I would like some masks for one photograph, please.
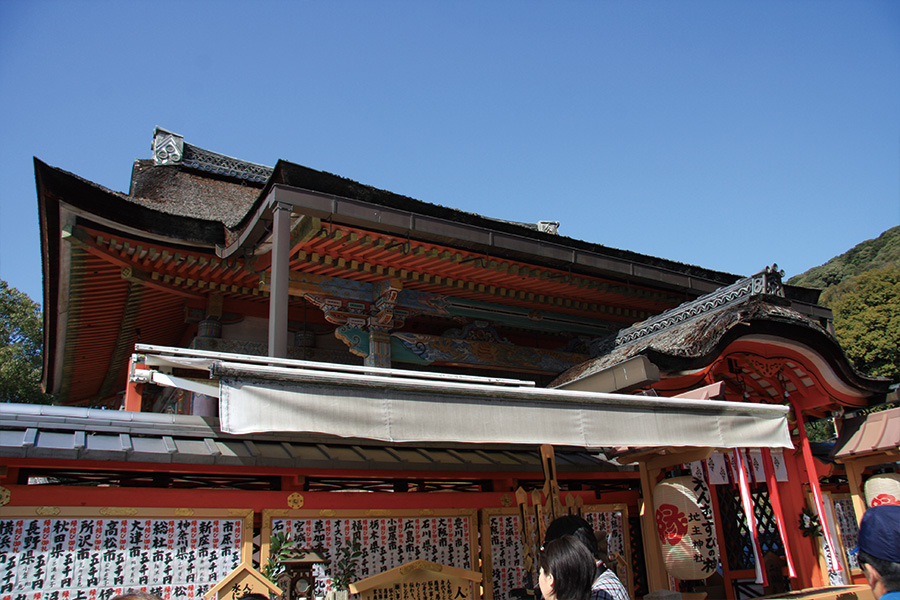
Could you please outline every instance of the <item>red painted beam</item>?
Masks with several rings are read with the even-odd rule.
[[[375,470],[367,469],[336,469],[292,467],[263,467],[252,465],[232,465],[112,461],[46,458],[8,457],[3,462],[10,467],[41,469],[71,469],[103,471],[160,472],[195,474],[268,476],[276,477],[287,476],[358,479],[407,479],[454,480],[467,481],[504,479],[532,481],[543,481],[544,475],[539,472],[451,471]],[[593,481],[604,481],[639,480],[639,472],[595,472],[591,473],[562,473],[562,481],[580,481],[587,484]]]

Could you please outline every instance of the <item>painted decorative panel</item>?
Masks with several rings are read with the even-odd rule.
[[[249,556],[252,533],[252,512],[248,510],[221,511],[182,509],[141,509],[125,508],[85,509],[41,507],[0,510],[0,600],[60,600],[68,598],[108,599],[130,588],[150,592],[164,599],[198,599]]]

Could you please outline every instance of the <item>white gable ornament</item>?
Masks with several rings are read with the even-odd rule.
[[[248,594],[257,593],[267,597],[273,596],[277,597],[282,594],[282,590],[248,563],[244,562],[227,575],[208,591],[204,596],[207,600],[238,600]]]

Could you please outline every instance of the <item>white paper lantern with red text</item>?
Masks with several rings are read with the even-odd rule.
[[[675,578],[683,580],[698,580],[707,578],[716,572],[719,555],[709,492],[704,481],[688,476],[666,479],[655,486],[653,494],[656,524],[666,571]]]
[[[868,507],[876,506],[886,504],[900,505],[900,474],[894,473],[886,473],[872,476],[867,481],[865,485],[865,494]]]

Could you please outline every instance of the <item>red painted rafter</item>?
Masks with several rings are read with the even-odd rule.
[[[568,307],[575,303],[618,307],[618,314],[602,315],[632,322],[676,305],[677,299],[650,289],[624,285],[581,276],[576,278],[590,285],[574,286],[575,277],[564,271],[534,267],[513,261],[501,260],[481,254],[362,231],[325,225],[322,229],[330,231],[328,236],[317,235],[294,248],[293,270],[325,276],[341,276],[370,282],[401,274],[406,288],[466,298],[477,299],[539,308],[548,299],[563,298],[564,302],[553,304],[556,311],[597,315],[595,310],[574,310]],[[501,288],[531,294],[528,300],[496,294]],[[337,266],[341,259],[352,268],[349,273]],[[442,283],[428,283],[439,276]],[[370,271],[361,270],[364,264],[370,265]],[[357,263],[357,272],[352,270],[353,260]],[[463,286],[456,285],[458,281],[466,282]],[[451,279],[451,286],[444,282]]]

